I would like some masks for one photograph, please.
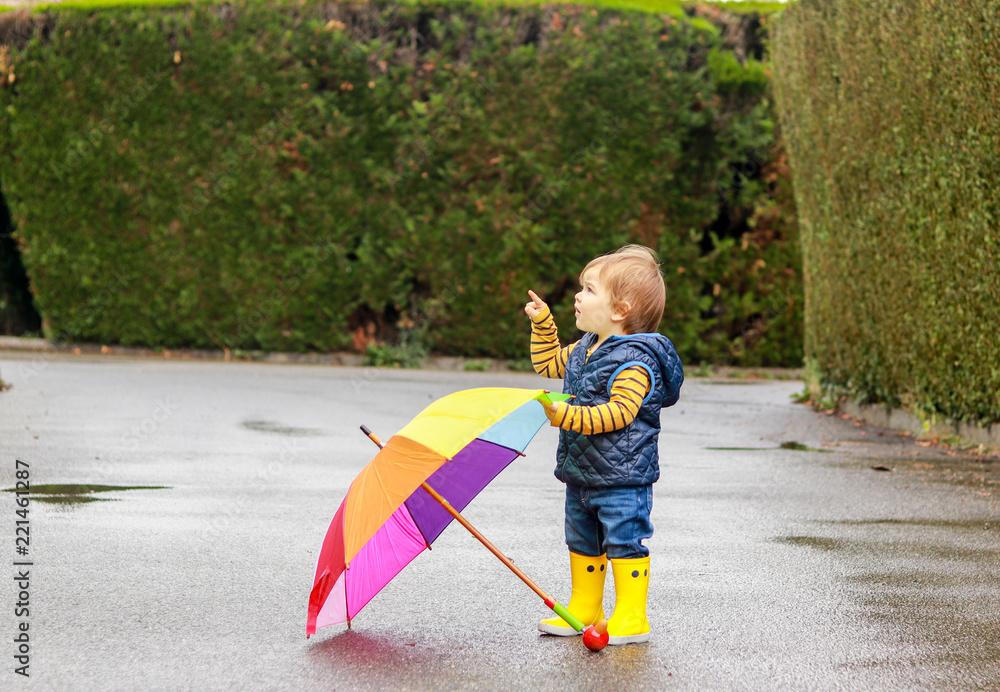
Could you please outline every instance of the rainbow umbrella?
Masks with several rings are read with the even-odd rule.
[[[537,593],[555,611],[580,631],[583,626],[560,604],[551,599],[473,528],[458,513],[517,456],[523,456],[524,449],[547,419],[539,399],[566,400],[566,396],[538,390],[483,388],[456,392],[431,404],[384,445],[365,428],[361,427],[382,449],[354,480],[329,527],[319,555],[308,607],[307,637],[318,628],[344,622],[348,624],[367,603],[416,556],[427,549],[453,519],[457,519]]]

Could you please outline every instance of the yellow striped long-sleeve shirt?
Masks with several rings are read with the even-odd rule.
[[[592,406],[576,406],[563,402],[556,403],[555,411],[546,410],[552,425],[589,435],[609,432],[626,427],[635,419],[643,400],[650,389],[651,382],[648,374],[640,365],[624,369],[615,379],[611,388],[611,397],[608,403]],[[533,367],[537,373],[549,378],[563,378],[568,357],[580,342],[575,342],[563,348],[559,344],[556,325],[547,306],[532,319],[531,345],[530,350]]]

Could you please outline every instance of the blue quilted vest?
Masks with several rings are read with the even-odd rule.
[[[639,334],[623,336],[611,336],[587,359],[586,352],[597,340],[597,334],[587,333],[570,355],[565,368],[564,393],[575,395],[572,404],[582,406],[604,404],[610,400],[613,380],[625,368],[640,364],[650,375],[652,386],[635,419],[631,424],[617,431],[590,436],[561,429],[555,474],[560,481],[575,486],[600,488],[651,484],[659,478],[658,443],[661,409],[677,403],[683,378],[683,368],[671,342],[661,334]]]

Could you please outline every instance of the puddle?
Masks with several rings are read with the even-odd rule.
[[[869,558],[876,556],[882,561],[891,559],[908,560],[941,560],[955,563],[964,562],[972,564],[996,564],[1000,556],[1000,550],[973,548],[941,543],[940,537],[919,533],[908,540],[887,537],[880,532],[877,536],[841,539],[811,536],[788,536],[771,538],[772,542],[810,548],[826,552],[837,551],[845,556]],[[983,522],[972,522],[971,528],[978,525],[978,531],[982,531]]]
[[[786,536],[773,539],[775,542],[798,546],[803,546],[826,551],[832,551],[843,547],[842,543],[835,539],[807,536]]]
[[[727,451],[771,451],[779,449],[787,450],[813,452],[826,453],[832,453],[833,450],[829,450],[812,448],[795,441],[782,442],[778,447],[705,447],[706,450]]]
[[[760,451],[773,450],[778,448],[770,447],[766,447],[762,448],[756,447],[705,447],[706,450],[736,451]]]
[[[762,379],[742,379],[740,380],[704,380],[698,383],[700,384],[711,385],[748,385],[763,384],[768,382],[768,380]]]
[[[1000,465],[996,465],[996,460],[989,458],[984,459],[973,457],[947,456],[930,456],[913,455],[909,456],[865,457],[870,461],[878,461],[889,464],[919,469],[960,469],[964,470],[977,469],[987,472],[993,471],[1000,473]]]
[[[964,574],[944,574],[921,570],[902,570],[898,571],[863,572],[858,574],[851,574],[839,577],[844,583],[873,588],[888,587],[900,589],[917,588],[952,588],[964,586],[968,579]]]
[[[287,426],[272,421],[254,420],[248,420],[241,423],[242,427],[251,430],[261,432],[292,436],[310,436],[322,434],[320,430]]]
[[[819,521],[822,524],[852,526],[873,526],[882,525],[928,527],[934,528],[970,530],[993,530],[1000,531],[1000,523],[995,519],[980,519],[964,521],[956,521],[929,519],[887,519],[853,520]]]
[[[125,486],[86,484],[37,484],[30,487],[30,499],[34,502],[42,502],[60,505],[73,505],[104,501],[117,501],[113,498],[92,497],[93,493],[113,492],[133,490],[171,489],[169,486]],[[16,492],[16,488],[4,489],[4,492]]]
[[[891,471],[901,475],[905,482],[917,482],[948,485],[966,488],[979,495],[986,497],[995,497],[1000,494],[1000,466],[995,458],[982,458],[957,456],[933,456],[911,455],[907,456],[863,457],[858,460],[868,464],[870,468],[876,471]]]
[[[995,586],[1000,554],[996,538],[1000,536],[1000,523],[996,516],[982,511],[975,516],[886,517],[872,516],[846,519],[816,519],[811,522],[834,536],[794,535],[771,537],[771,543],[798,546],[834,566],[827,571],[835,586],[829,590],[836,593],[838,618],[844,617],[853,631],[870,633],[878,648],[860,648],[838,666],[845,669],[883,668],[888,688],[910,689],[916,686],[899,682],[911,669],[941,675],[931,689],[996,689],[997,662],[1000,658],[1000,626],[996,620]],[[949,681],[946,671],[960,671],[960,676]]]
[[[831,453],[831,450],[827,450],[808,447],[808,446],[796,441],[788,441],[786,442],[782,442],[779,446],[780,449],[810,452]]]

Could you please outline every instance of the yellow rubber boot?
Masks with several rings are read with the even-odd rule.
[[[605,554],[598,557],[584,556],[570,552],[572,587],[570,602],[565,607],[586,626],[596,623],[604,618],[603,601],[605,579],[607,572]],[[572,636],[583,634],[575,630],[559,616],[541,620],[538,624],[538,631],[558,636]]]
[[[643,558],[633,559],[612,559],[611,564],[614,575],[616,594],[616,603],[614,612],[607,624],[610,645],[646,642],[650,637],[650,628],[646,615],[650,560],[648,556]]]

